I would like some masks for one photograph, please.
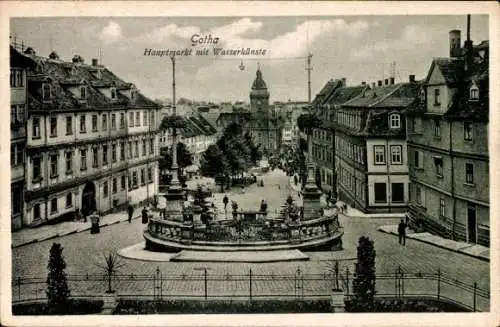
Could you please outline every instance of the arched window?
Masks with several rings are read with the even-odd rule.
[[[46,83],[45,82],[42,86],[42,99],[45,101],[47,101],[51,99],[51,85]]]
[[[391,114],[390,117],[390,128],[400,128],[401,126],[400,115],[398,114]]]
[[[111,88],[110,92],[111,94],[111,99],[116,99],[116,88]]]
[[[479,98],[479,89],[475,82],[473,82],[472,86],[470,88],[470,92],[469,99],[472,100],[478,100]]]

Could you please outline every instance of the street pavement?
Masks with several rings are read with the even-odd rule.
[[[476,281],[478,287],[489,290],[490,276],[488,262],[408,238],[406,246],[399,246],[397,237],[376,230],[381,226],[394,225],[400,222],[398,218],[383,218],[371,219],[364,217],[348,217],[341,214],[340,221],[344,228],[343,245],[346,250],[355,252],[358,238],[364,235],[374,240],[376,255],[376,274],[384,273],[391,274],[399,267],[404,271],[412,273],[435,273],[439,270],[444,275],[471,285]],[[12,248],[12,277],[46,277],[47,271],[48,253],[53,242],[61,243],[69,274],[103,273],[100,267],[104,259],[103,254],[116,251],[143,242],[143,231],[145,226],[137,219],[129,223],[118,223],[102,228],[100,234],[92,234],[86,231],[18,247]],[[187,276],[199,274],[201,269],[207,268],[211,274],[247,274],[250,268],[254,274],[295,274],[298,268],[304,274],[324,274],[330,263],[324,260],[328,253],[311,253],[310,258],[324,258],[316,260],[291,262],[249,263],[237,262],[157,262],[122,259],[123,266],[120,272],[128,274],[148,274],[153,275],[158,266],[163,275]],[[233,190],[227,193],[229,198],[238,202],[240,209],[258,209],[262,199],[266,199],[270,210],[277,210],[284,202],[287,196],[291,195],[298,200],[297,192],[290,187],[289,178],[279,169],[258,177],[264,181],[264,187],[250,186],[243,190]],[[197,283],[180,283],[170,282],[169,290],[183,293],[200,292]],[[132,292],[153,287],[138,281],[120,286]],[[99,285],[93,284],[85,288],[85,292],[103,292],[105,287],[101,281]],[[263,293],[266,287],[278,290],[285,285],[283,281],[276,281],[266,286],[260,286]],[[348,268],[352,272],[354,268],[353,260],[339,262],[341,272]],[[215,206],[222,207],[223,193],[216,193],[214,199]],[[310,288],[325,288],[325,283],[311,284]],[[220,284],[214,291],[224,292],[224,284]],[[385,287],[394,289],[394,280]]]

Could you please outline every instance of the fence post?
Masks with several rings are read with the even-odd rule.
[[[249,274],[249,288],[250,302],[252,299],[252,271],[250,267]]]
[[[477,282],[474,282],[473,297],[473,312],[476,312],[476,298],[477,286]]]
[[[437,298],[439,302],[440,299],[441,285],[440,286],[441,272],[440,268],[438,268],[437,285]]]
[[[207,291],[207,269],[205,266],[204,273],[204,291],[205,295],[204,293],[205,301],[207,298],[207,294],[208,296]]]
[[[349,269],[347,266],[346,271],[346,283],[347,297],[349,300],[349,291],[350,293],[349,286]]]
[[[20,302],[21,298],[21,277],[18,277],[18,299]]]

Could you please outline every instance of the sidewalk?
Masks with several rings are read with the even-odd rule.
[[[25,228],[11,233],[11,247],[14,248],[29,244],[43,241],[71,234],[90,230],[91,226],[90,218],[86,220],[88,222],[78,221],[63,222],[52,225],[47,225],[31,228]],[[128,221],[128,215],[126,211],[122,211],[102,216],[99,223],[100,227],[111,225],[125,221]],[[133,219],[141,218],[140,210],[135,209],[136,215]]]
[[[436,246],[441,248],[471,256],[484,261],[490,261],[489,249],[490,248],[475,244],[471,244],[463,242],[455,241],[431,234],[427,232],[417,233],[410,230],[406,235],[406,239],[413,239],[418,241]],[[381,226],[377,229],[382,232],[398,236],[398,225],[387,225],[385,226]]]
[[[364,213],[348,205],[347,204],[347,208],[346,212],[340,214],[344,216],[352,218],[404,218],[406,213],[372,213],[370,214]],[[289,181],[291,188],[299,193],[301,189],[301,183],[299,182],[296,186],[294,183],[294,177],[292,176]],[[326,194],[322,194],[320,201],[321,201],[321,204],[326,206]],[[340,207],[341,205],[346,204],[341,201],[337,201],[336,205]]]

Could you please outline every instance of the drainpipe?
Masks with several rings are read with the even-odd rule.
[[[449,150],[451,165],[451,186],[452,208],[452,240],[455,240],[456,228],[456,200],[454,192],[454,182],[455,184],[454,175],[454,166],[452,148],[452,121],[450,121],[449,124]]]
[[[45,176],[46,174],[45,185],[47,189],[49,186],[50,173],[49,170],[49,162],[48,164],[49,158],[49,152],[47,148],[47,115],[44,115],[44,145],[46,150],[45,153],[45,159],[46,157],[45,164]],[[45,220],[48,221],[48,194],[46,194],[45,197]],[[49,118],[51,114],[51,111],[49,111]]]

